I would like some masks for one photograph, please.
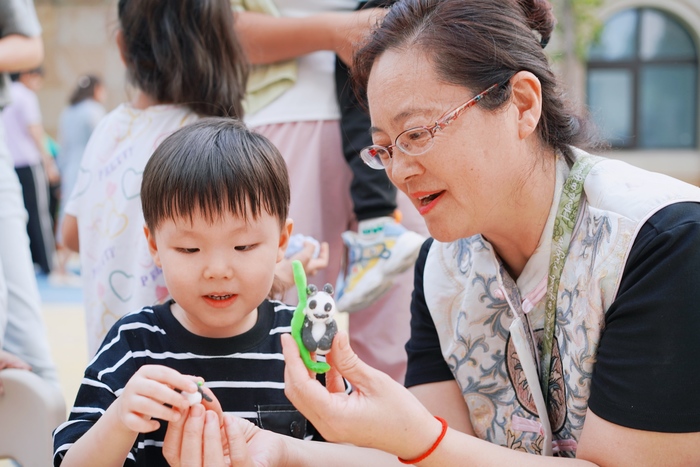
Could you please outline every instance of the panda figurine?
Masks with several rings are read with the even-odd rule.
[[[333,291],[331,284],[326,284],[321,292],[314,284],[307,287],[307,303],[304,312],[304,319],[301,334],[302,341],[304,345],[309,351],[321,355],[325,355],[330,351],[331,347],[332,341],[337,332],[337,324],[334,318],[336,311],[335,301],[332,297]]]

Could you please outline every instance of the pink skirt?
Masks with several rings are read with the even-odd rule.
[[[327,282],[335,286],[342,258],[346,254],[340,233],[354,228],[356,224],[349,190],[352,174],[342,153],[339,123],[335,120],[284,123],[260,126],[253,129],[270,139],[278,148],[288,165],[291,184],[291,197],[290,216],[294,221],[294,232],[312,236],[320,241],[328,242],[330,249],[330,262],[327,269],[310,278],[309,282],[321,286]],[[410,333],[410,300],[413,287],[413,270],[409,269],[398,278],[390,291],[371,307],[350,315],[349,328],[352,347],[362,360],[402,383],[406,368],[406,354],[404,348]],[[397,201],[403,216],[402,223],[408,228],[427,236],[427,229],[423,220],[403,193],[399,192]],[[296,303],[296,296],[294,292],[286,297],[288,303]]]

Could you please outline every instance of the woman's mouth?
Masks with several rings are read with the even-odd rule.
[[[434,208],[434,207],[445,192],[444,190],[436,192],[417,197],[418,203],[418,210],[421,215],[424,215]]]

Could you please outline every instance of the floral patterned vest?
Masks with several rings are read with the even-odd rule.
[[[540,243],[516,282],[501,267],[490,243],[479,235],[449,243],[433,242],[427,258],[424,273],[425,298],[439,336],[442,353],[460,387],[469,410],[471,422],[477,436],[496,444],[537,454],[574,456],[587,411],[591,378],[606,312],[616,296],[628,255],[640,228],[657,211],[670,204],[686,201],[700,202],[700,189],[660,174],[648,172],[619,161],[600,158],[585,179],[581,205],[558,288],[552,367],[546,409],[537,375],[537,364],[527,338],[530,334],[539,346],[543,327],[546,289],[553,226],[564,182],[569,172],[567,164],[559,157],[554,201]],[[594,157],[574,148],[575,157]]]

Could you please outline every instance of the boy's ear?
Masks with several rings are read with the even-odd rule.
[[[277,262],[283,261],[293,229],[293,221],[291,218],[287,218],[284,225],[281,230],[281,232],[278,249]]]
[[[155,234],[151,232],[148,226],[144,225],[144,233],[146,237],[149,251],[155,263],[158,267],[162,267],[158,251],[157,244],[155,240]]]

